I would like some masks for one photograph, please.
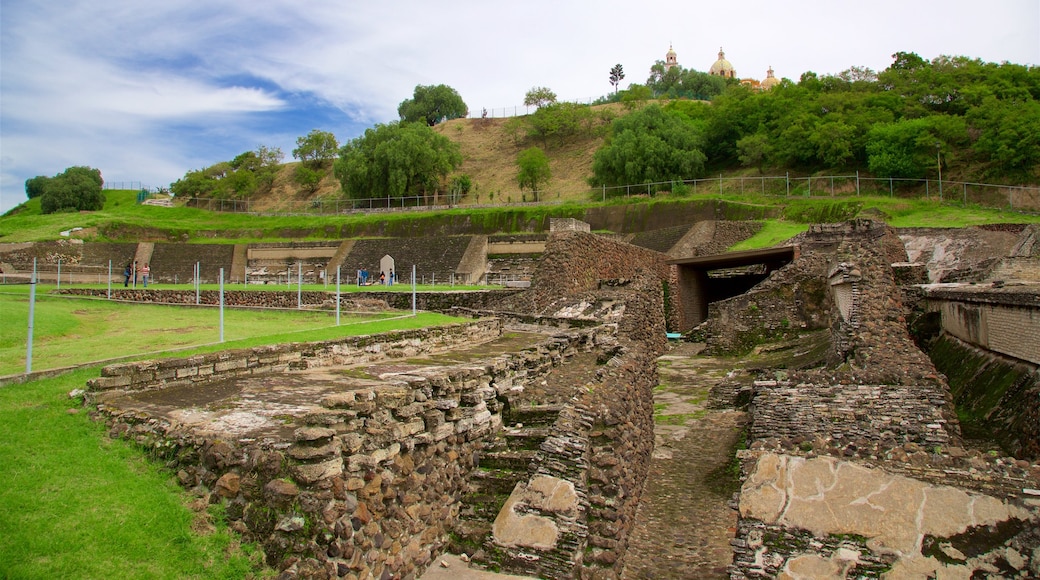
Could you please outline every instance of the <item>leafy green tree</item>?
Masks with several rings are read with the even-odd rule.
[[[853,136],[853,128],[841,121],[829,121],[817,125],[814,132],[809,140],[815,148],[817,159],[829,167],[842,167],[853,158],[852,142]]]
[[[969,111],[967,118],[979,135],[974,146],[975,150],[996,166],[989,171],[990,175],[1011,175],[1017,178],[1027,178],[1040,164],[1040,102],[1032,100],[1021,102],[1011,102],[988,97],[978,106]]]
[[[544,144],[548,144],[549,140],[559,142],[590,127],[595,117],[589,106],[573,103],[552,103],[538,108],[535,113],[527,117],[528,129],[528,136],[541,139]]]
[[[41,196],[44,192],[48,183],[51,178],[44,176],[36,176],[25,181],[25,190],[28,198],[31,199]]]
[[[313,169],[317,169],[334,160],[338,156],[339,144],[333,133],[314,129],[305,136],[297,137],[297,146],[292,152],[293,157],[300,160],[304,164]]]
[[[760,174],[763,173],[763,167],[765,163],[770,156],[772,149],[767,136],[763,133],[757,133],[745,137],[737,141],[736,145],[738,154],[741,164],[747,167],[757,167]]]
[[[656,98],[681,98],[701,100],[709,100],[715,96],[721,94],[727,88],[727,81],[721,77],[677,66],[666,68],[664,62],[659,60],[652,66],[646,85]]]
[[[40,197],[41,211],[46,214],[62,211],[89,211],[101,209],[104,205],[105,197],[102,190],[103,182],[100,170],[84,166],[70,167],[47,182],[43,192]]]
[[[456,143],[422,123],[394,123],[379,124],[349,142],[340,149],[339,158],[334,165],[334,173],[341,183],[343,191],[352,198],[361,198],[423,196],[436,195],[441,182],[462,163],[462,156]]]
[[[518,172],[517,177],[519,187],[522,191],[526,188],[531,190],[534,194],[534,201],[538,201],[539,193],[543,186],[547,185],[551,178],[551,172],[548,157],[539,147],[531,147],[522,151],[518,154],[517,161]]]
[[[532,106],[540,107],[557,102],[557,96],[553,91],[546,87],[534,87],[525,94],[524,105],[529,107]]]
[[[398,113],[402,122],[424,122],[431,127],[442,121],[466,117],[468,113],[468,108],[462,98],[456,90],[444,84],[438,85],[417,85],[414,90],[413,98],[402,101],[398,108]]]
[[[649,87],[637,84],[631,84],[628,89],[622,92],[621,101],[627,110],[631,110],[635,108],[637,104],[645,102],[652,98],[652,93]]]
[[[616,94],[620,83],[625,77],[622,65],[619,63],[610,69],[610,74],[609,79],[610,83],[614,88]]]
[[[223,161],[202,169],[187,172],[184,177],[171,184],[170,189],[175,195],[184,197],[239,198],[249,197],[259,192],[267,190],[272,186],[283,156],[279,147],[270,148],[262,145],[253,151],[248,151],[238,155],[230,161]]]
[[[293,180],[308,192],[313,194],[319,187],[321,182],[325,175],[325,171],[318,169],[314,169],[303,163],[301,163],[294,168],[293,173]]]
[[[468,194],[472,188],[472,178],[467,174],[463,173],[453,177],[449,185],[449,189],[453,197],[452,202],[457,203],[458,199]]]
[[[703,173],[706,157],[702,150],[704,141],[702,123],[688,119],[678,112],[664,110],[659,105],[650,105],[642,109],[617,119],[613,124],[613,132],[606,142],[594,155],[592,185],[616,185],[680,181],[698,177]]]

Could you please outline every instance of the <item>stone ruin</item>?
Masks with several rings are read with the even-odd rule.
[[[415,578],[444,551],[464,552],[484,566],[548,578],[621,578],[627,543],[653,451],[653,394],[657,357],[666,350],[665,329],[677,328],[675,274],[664,254],[582,231],[560,231],[550,235],[529,289],[452,307],[475,321],[453,327],[221,353],[170,361],[112,365],[91,383],[88,399],[113,435],[132,438],[166,461],[193,494],[224,507],[233,528],[263,545],[268,562],[288,578]],[[718,404],[745,406],[749,409],[748,449],[740,452],[743,485],[732,504],[739,514],[730,578],[1040,577],[1040,469],[1035,462],[971,450],[964,442],[946,380],[906,331],[918,296],[899,280],[921,278],[921,268],[891,266],[908,261],[903,242],[882,223],[859,221],[815,228],[800,238],[801,256],[744,294],[711,304],[708,320],[691,333],[715,353],[741,353],[769,341],[814,332],[827,347],[805,368],[762,369],[751,385],[717,385]]]

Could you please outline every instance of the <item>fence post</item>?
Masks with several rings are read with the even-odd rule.
[[[224,343],[224,270],[222,266],[219,271],[219,342]]]
[[[893,197],[894,193],[893,192],[893,179],[894,178],[890,177],[890,197]]]
[[[723,181],[722,174],[720,174],[719,177],[719,194],[722,195],[723,191]]]
[[[61,269],[61,260],[60,257],[57,261],[57,270],[56,289],[60,291]]]
[[[33,259],[33,272],[30,281],[29,311],[28,318],[28,331],[26,357],[26,374],[32,373],[32,352],[33,342],[34,314],[35,298],[37,279],[36,258]]]
[[[786,196],[790,197],[790,183],[789,172],[786,172],[785,176],[786,186]]]
[[[967,202],[967,183],[963,183],[963,204],[966,208]]]
[[[861,195],[860,184],[860,178],[858,168],[856,171],[856,195],[859,196]]]

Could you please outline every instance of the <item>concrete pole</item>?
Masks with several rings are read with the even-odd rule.
[[[219,342],[223,343],[225,339],[224,336],[224,269],[221,267],[219,271]]]
[[[28,330],[26,360],[26,374],[32,373],[32,356],[33,340],[34,318],[35,294],[37,279],[37,273],[36,260],[34,257],[33,264],[33,272],[30,281],[29,311],[28,318]]]

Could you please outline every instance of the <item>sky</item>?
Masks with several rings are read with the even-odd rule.
[[[0,0],[0,214],[25,201],[24,180],[39,175],[53,176],[74,165],[100,168],[106,183],[163,188],[186,174],[263,146],[280,148],[289,162],[297,139],[314,129],[332,132],[342,145],[376,124],[396,121],[399,102],[412,97],[416,85],[447,84],[459,92],[473,116],[524,114],[523,97],[532,87],[549,87],[561,100],[587,102],[610,92],[609,70],[620,63],[626,75],[620,87],[646,82],[651,66],[673,47],[683,68],[707,71],[722,48],[740,78],[764,78],[770,65],[777,77],[797,80],[804,71],[833,75],[854,66],[885,70],[896,51],[915,52],[926,59],[947,55],[1040,66],[1040,2],[1036,0],[787,0],[733,0],[709,2],[606,0],[531,0],[509,3],[466,0],[304,0],[90,0]]]

